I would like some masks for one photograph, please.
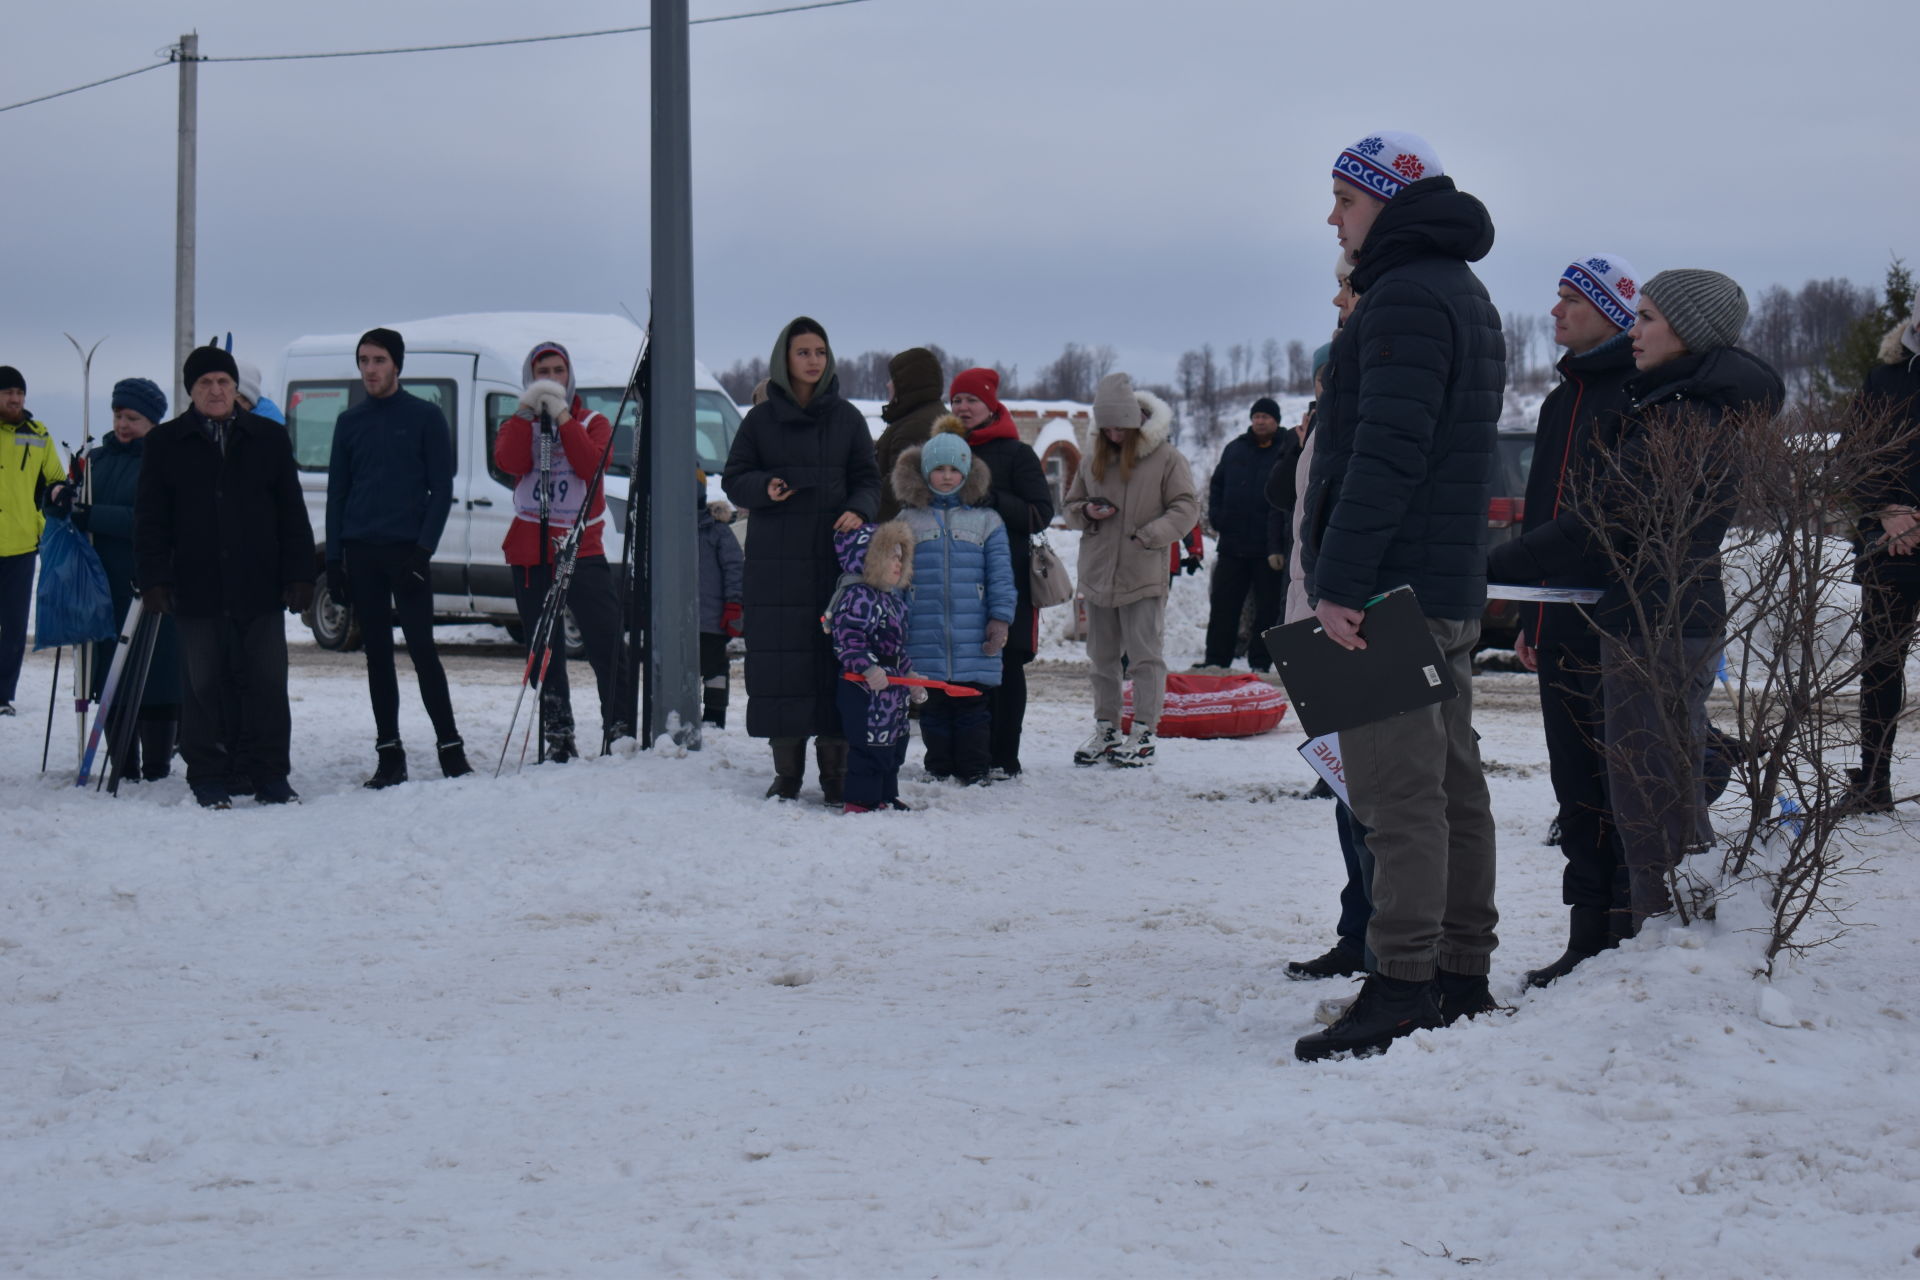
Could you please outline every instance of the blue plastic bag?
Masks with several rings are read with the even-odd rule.
[[[97,552],[65,518],[46,519],[39,545],[39,579],[36,592],[35,650],[116,638],[117,630],[108,579]]]

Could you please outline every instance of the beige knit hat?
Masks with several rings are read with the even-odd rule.
[[[1115,428],[1138,429],[1143,423],[1142,411],[1129,376],[1122,371],[1105,375],[1096,386],[1092,408],[1093,425],[1097,429]]]

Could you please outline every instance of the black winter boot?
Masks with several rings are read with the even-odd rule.
[[[1610,928],[1609,911],[1598,907],[1574,906],[1569,909],[1569,939],[1566,949],[1560,957],[1542,968],[1526,973],[1526,985],[1531,988],[1542,988],[1565,976],[1584,960],[1618,944]]]
[[[775,777],[765,794],[766,798],[789,801],[798,799],[804,773],[806,756],[806,740],[802,738],[777,738],[769,740],[775,766]]]
[[[465,756],[463,741],[457,737],[449,741],[437,744],[437,752],[443,776],[450,779],[470,775],[473,771]]]
[[[565,764],[579,755],[574,735],[574,724],[570,708],[556,699],[543,701],[543,726],[544,758],[552,763]]]
[[[1471,1019],[1480,1014],[1495,1011],[1500,1007],[1491,995],[1487,975],[1465,975],[1439,969],[1436,978],[1437,1003],[1445,1025],[1451,1026],[1463,1017]]]
[[[146,781],[156,781],[171,776],[170,761],[174,751],[177,729],[177,720],[173,719],[139,720],[138,727],[140,750],[141,777]]]
[[[402,742],[396,740],[376,744],[378,761],[375,773],[362,784],[367,789],[382,790],[408,781],[407,760]]]
[[[1846,812],[1873,814],[1890,812],[1895,808],[1891,793],[1890,770],[1870,772],[1863,768],[1851,768],[1847,770],[1849,786],[1842,800],[1842,806]]]
[[[728,704],[728,689],[708,689],[703,691],[703,723],[723,730],[726,726],[726,712]]]
[[[825,806],[837,809],[844,805],[844,782],[848,766],[849,748],[845,738],[830,738],[822,736],[815,739],[815,755]]]
[[[1309,960],[1289,962],[1284,973],[1291,980],[1311,980],[1355,975],[1365,971],[1360,951],[1337,944],[1322,955]]]
[[[1362,1058],[1386,1051],[1393,1040],[1423,1029],[1433,1029],[1444,1025],[1431,981],[1400,980],[1369,973],[1354,1003],[1331,1026],[1296,1041],[1296,1059],[1316,1062],[1346,1051]]]

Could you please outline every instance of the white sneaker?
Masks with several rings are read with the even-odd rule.
[[[1122,767],[1138,767],[1152,764],[1155,753],[1155,732],[1153,728],[1136,725],[1123,741],[1109,753],[1108,758],[1111,764]]]
[[[1074,752],[1074,763],[1078,766],[1091,766],[1104,759],[1108,759],[1121,744],[1122,739],[1115,726],[1110,721],[1097,721],[1095,732]]]

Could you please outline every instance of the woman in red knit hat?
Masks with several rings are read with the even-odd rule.
[[[1051,492],[1036,452],[1020,437],[1010,415],[998,399],[999,375],[994,369],[972,368],[961,371],[950,384],[949,401],[952,413],[968,428],[967,440],[975,458],[985,463],[990,473],[989,503],[998,511],[1006,527],[1019,603],[1002,656],[1003,674],[1000,685],[987,691],[991,721],[991,776],[1000,781],[1021,774],[1020,745],[1027,696],[1024,669],[1037,649],[1037,612],[1032,602],[1030,582],[1030,535],[1046,530],[1054,515]]]

